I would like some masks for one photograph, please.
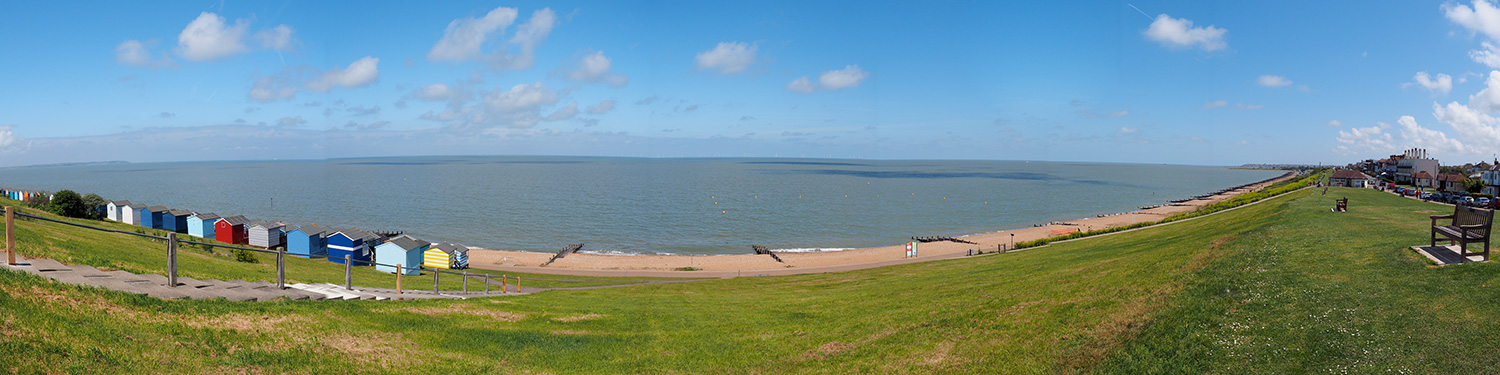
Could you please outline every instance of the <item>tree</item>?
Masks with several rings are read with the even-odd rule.
[[[53,213],[63,216],[77,218],[88,218],[89,214],[88,209],[85,205],[82,197],[78,194],[70,190],[62,190],[54,195],[48,210]]]
[[[39,209],[49,209],[51,200],[50,195],[46,192],[39,192],[27,199],[26,204],[31,207]]]
[[[96,220],[105,218],[104,210],[108,203],[104,198],[94,193],[91,193],[83,196],[83,202],[89,213],[89,217]]]

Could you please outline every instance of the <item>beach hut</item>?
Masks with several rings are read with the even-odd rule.
[[[427,268],[460,269],[468,268],[468,259],[467,254],[468,248],[463,246],[445,242],[441,242],[430,246],[432,247],[424,252],[423,261],[423,266]]]
[[[283,229],[286,224],[275,221],[261,221],[253,224],[249,227],[248,240],[250,245],[271,248],[284,244],[284,234]]]
[[[155,229],[164,229],[164,224],[166,213],[170,210],[163,206],[151,206],[145,208],[140,211],[140,226]]]
[[[221,217],[212,213],[198,213],[191,216],[187,219],[188,234],[196,237],[214,239],[215,222]]]
[[[286,248],[288,253],[294,255],[307,258],[322,257],[327,256],[327,243],[326,230],[318,225],[314,224],[291,229],[286,232]]]
[[[353,260],[364,261],[371,261],[373,255],[368,241],[369,234],[357,229],[330,229],[326,239],[327,249],[327,261],[343,264],[345,255],[349,255]],[[366,265],[365,263],[355,262],[354,265]]]
[[[403,266],[401,272],[406,275],[419,275],[419,266],[423,260],[424,252],[430,248],[430,243],[416,239],[405,235],[394,238],[375,247],[376,259],[379,259],[376,270],[391,273],[397,273],[396,265]]]
[[[188,234],[188,218],[193,215],[191,211],[178,209],[169,210],[163,214],[163,229],[180,233]]]
[[[106,219],[113,221],[123,221],[122,210],[131,203],[127,201],[122,200],[118,201],[112,201],[108,202],[105,208],[106,210]]]
[[[132,203],[121,207],[120,211],[121,222],[133,225],[139,225],[140,212],[144,210],[145,205]]]
[[[247,225],[249,221],[246,217],[236,215],[231,217],[221,218],[215,222],[214,235],[215,233],[215,239],[221,242],[233,244],[243,244],[247,243]]]

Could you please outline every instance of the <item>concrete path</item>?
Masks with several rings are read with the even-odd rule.
[[[233,301],[306,300],[376,300],[453,299],[531,294],[545,289],[524,288],[519,292],[474,292],[405,290],[399,294],[393,289],[358,287],[346,290],[342,285],[326,284],[287,284],[287,289],[277,289],[274,283],[237,280],[225,281],[213,279],[201,280],[185,277],[178,278],[176,287],[169,286],[165,276],[154,274],[137,275],[124,271],[103,271],[90,266],[78,265],[64,265],[52,259],[38,258],[19,260],[14,267],[0,262],[0,267],[29,273],[65,283],[91,286],[167,299],[210,299],[221,298]]]

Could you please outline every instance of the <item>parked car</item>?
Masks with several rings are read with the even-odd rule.
[[[1476,199],[1476,206],[1483,207],[1490,207],[1491,205],[1491,199],[1487,197],[1481,197]]]
[[[1420,199],[1426,200],[1430,200],[1433,199],[1434,195],[1433,193],[1429,192],[1423,192],[1419,194]]]

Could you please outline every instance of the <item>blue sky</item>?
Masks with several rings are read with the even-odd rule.
[[[751,156],[911,159],[997,159],[1205,164],[1349,162],[1422,146],[1446,162],[1489,160],[1500,148],[1500,51],[1500,10],[1488,2],[1205,2],[811,2],[432,2],[224,2],[162,4],[11,2],[0,5],[0,112],[0,166],[111,160],[138,162],[470,154],[587,155],[660,157]]]

